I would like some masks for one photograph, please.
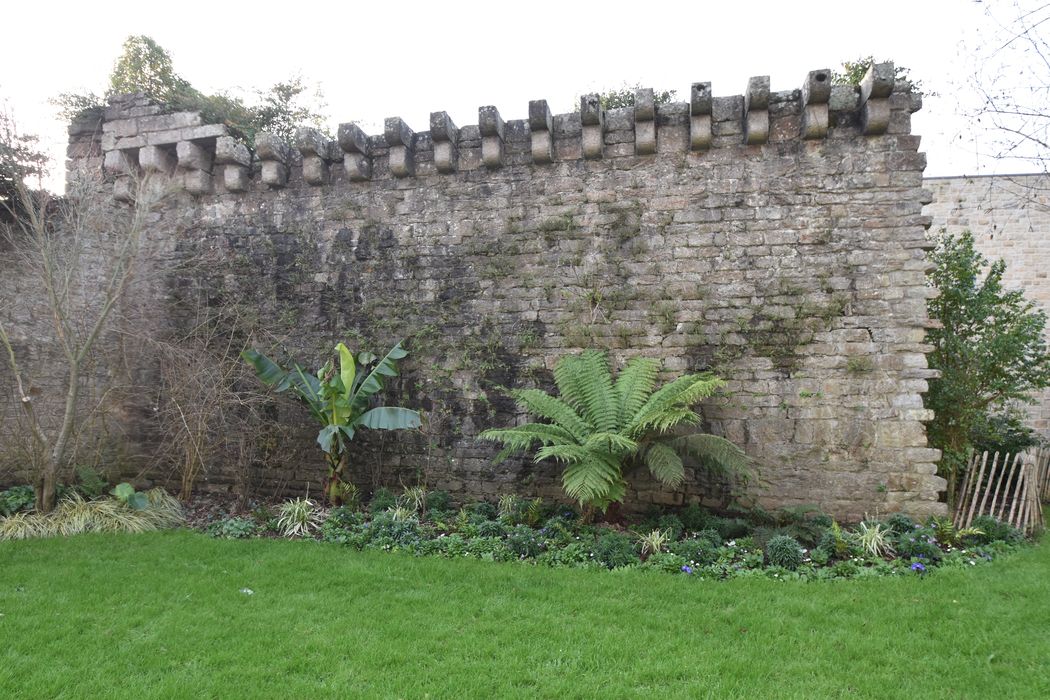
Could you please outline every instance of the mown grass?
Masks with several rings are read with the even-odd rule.
[[[1050,547],[1043,544],[986,566],[916,577],[806,583],[743,579],[719,583],[657,573],[560,570],[468,560],[456,561],[352,550],[306,542],[216,540],[185,531],[137,535],[85,535],[64,539],[0,543],[0,697],[263,698],[364,697],[416,698],[517,697],[1036,698],[1050,697]]]

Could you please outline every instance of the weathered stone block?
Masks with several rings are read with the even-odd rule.
[[[104,169],[107,174],[122,175],[136,172],[138,168],[138,157],[136,151],[129,151],[114,150],[105,152],[104,159]]]
[[[314,128],[300,128],[296,130],[295,139],[296,147],[304,158],[311,156],[324,160],[328,160],[330,152],[328,139],[324,137],[318,129]]]
[[[263,184],[267,185],[273,188],[282,188],[286,186],[288,181],[288,169],[286,165],[276,160],[263,160],[261,170],[261,177]]]
[[[213,190],[213,181],[211,173],[203,170],[188,170],[182,173],[183,184],[186,190],[192,194],[197,195],[201,195],[210,194]]]
[[[540,164],[552,162],[554,157],[553,120],[548,104],[546,100],[533,100],[529,104],[530,151],[533,161]]]
[[[180,169],[205,171],[210,173],[212,169],[213,157],[210,151],[194,142],[188,141],[179,141],[176,146],[176,150],[178,161],[178,165]]]
[[[489,168],[497,168],[503,166],[505,130],[505,123],[495,106],[484,106],[479,108],[479,128],[482,138],[482,163]]]
[[[251,164],[251,155],[247,148],[244,144],[230,136],[224,136],[216,139],[215,146],[215,163],[220,164],[231,164],[249,167]]]
[[[266,132],[261,132],[256,135],[255,144],[256,156],[263,161],[274,161],[286,165],[291,162],[291,149],[287,143],[277,136]]]
[[[244,192],[248,190],[249,186],[249,172],[247,167],[236,164],[226,164],[223,168],[223,185],[228,191],[235,192]]]
[[[171,151],[161,147],[155,146],[146,146],[139,150],[138,158],[140,167],[146,172],[171,174],[176,166],[176,156]]]
[[[329,166],[326,160],[316,155],[308,155],[303,158],[303,178],[306,183],[313,185],[323,185],[328,183],[329,177]]]

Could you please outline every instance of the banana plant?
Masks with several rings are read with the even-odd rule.
[[[262,382],[280,393],[290,391],[306,404],[311,414],[322,426],[317,437],[318,444],[325,454],[328,470],[324,491],[331,505],[342,505],[345,494],[353,489],[345,478],[348,471],[350,444],[359,428],[391,430],[420,428],[421,423],[418,411],[398,407],[371,407],[372,397],[382,390],[384,378],[398,375],[396,363],[408,354],[399,341],[382,359],[366,351],[355,354],[341,341],[335,348],[333,357],[313,374],[295,363],[287,370],[254,348],[241,352],[242,357],[253,369]]]

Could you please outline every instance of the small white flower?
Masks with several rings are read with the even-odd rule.
[[[251,589],[246,587],[241,589],[240,590],[241,593],[249,596],[254,594],[254,591]]]

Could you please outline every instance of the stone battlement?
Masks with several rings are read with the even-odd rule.
[[[873,65],[860,86],[832,86],[830,69],[810,71],[800,89],[771,92],[769,76],[750,78],[744,95],[713,97],[711,82],[693,83],[689,102],[656,105],[653,89],[637,89],[633,107],[603,111],[597,94],[581,96],[579,112],[553,115],[545,99],[529,102],[527,119],[506,120],[493,105],[478,108],[478,124],[458,127],[446,112],[431,112],[429,131],[415,131],[400,117],[387,118],[382,135],[367,135],[354,123],[340,124],[334,141],[315,129],[299,129],[292,144],[266,133],[257,135],[254,154],[221,124],[204,124],[200,114],[191,112],[164,113],[164,108],[139,95],[115,97],[102,116],[100,146],[104,172],[116,179],[115,192],[119,200],[129,197],[130,186],[125,176],[141,171],[177,174],[188,192],[199,195],[264,188],[279,189],[301,183],[318,187],[340,181],[360,182],[585,159],[591,160],[688,153],[701,157],[708,150],[807,140],[910,133],[910,114],[922,107],[919,94],[895,91],[893,63]],[[96,116],[73,124],[70,156],[86,155],[101,124]]]
[[[830,70],[811,71],[796,90],[771,91],[768,77],[751,78],[743,95],[714,97],[710,83],[694,83],[687,102],[657,105],[652,89],[637,90],[633,107],[603,111],[597,95],[583,96],[578,113],[554,115],[545,100],[532,101],[515,120],[482,106],[475,125],[459,126],[443,111],[423,125],[391,117],[379,136],[344,123],[331,140],[315,130],[300,130],[291,144],[261,133],[251,150],[223,125],[205,124],[200,114],[168,111],[140,96],[117,97],[107,110],[70,126],[72,164],[105,174],[118,199],[131,198],[136,173],[167,172],[180,185],[154,214],[149,233],[157,249],[140,272],[133,317],[155,333],[191,334],[198,313],[242,319],[263,336],[282,339],[281,356],[315,362],[342,339],[358,348],[379,349],[404,338],[411,353],[389,390],[398,403],[427,411],[427,432],[355,437],[354,481],[363,487],[423,483],[466,499],[507,493],[562,498],[558,465],[517,457],[496,465],[494,445],[475,439],[482,430],[524,420],[499,387],[551,387],[551,370],[565,354],[600,347],[618,364],[640,355],[658,359],[667,375],[713,370],[726,380],[726,394],[703,402],[704,428],[744,447],[757,471],[747,495],[768,506],[817,504],[837,517],[855,520],[874,512],[944,513],[936,450],[928,448],[922,395],[928,388],[926,268],[925,157],[909,127],[921,98],[895,82],[892,64],[878,64],[858,87],[832,86]],[[313,428],[292,405],[276,409],[295,434],[282,443],[294,456],[263,455],[247,476],[218,461],[206,476],[208,489],[249,481],[263,493],[301,493],[322,477]],[[684,485],[671,491],[642,473],[631,474],[626,508],[697,502],[725,505],[724,485],[691,464]],[[40,319],[30,281],[12,263],[0,277],[0,296],[18,300],[18,318]],[[156,359],[150,355],[118,361],[146,386],[155,386]],[[151,454],[154,428],[128,425],[129,454]],[[143,396],[119,407],[121,416],[153,416]],[[23,333],[27,348],[50,342],[44,322]]]

